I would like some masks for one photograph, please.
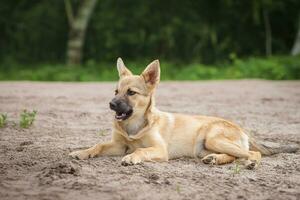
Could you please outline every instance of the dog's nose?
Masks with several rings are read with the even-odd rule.
[[[117,103],[114,101],[112,101],[108,104],[110,105],[110,109],[112,109],[113,110],[117,108]]]

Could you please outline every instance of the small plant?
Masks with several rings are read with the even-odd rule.
[[[108,135],[107,131],[105,130],[101,130],[96,134],[100,137],[102,137]]]
[[[176,190],[178,194],[181,192],[181,189],[179,184],[176,185]]]
[[[33,110],[32,112],[27,112],[29,111],[25,110],[21,113],[20,118],[21,116],[20,121],[20,126],[23,128],[27,128],[32,125],[35,119],[35,118],[37,111]]]
[[[4,127],[6,125],[7,115],[8,114],[5,114],[1,113],[0,116],[0,128]]]
[[[234,162],[233,172],[234,176],[235,174],[239,174],[241,170],[240,163],[238,162]]]

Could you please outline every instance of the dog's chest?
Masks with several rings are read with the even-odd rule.
[[[144,126],[144,120],[138,120],[131,123],[128,123],[125,127],[126,131],[128,135],[134,135],[138,133]]]

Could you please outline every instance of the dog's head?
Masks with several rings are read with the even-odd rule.
[[[141,75],[133,75],[131,71],[127,69],[123,62],[121,58],[118,58],[117,63],[117,67],[119,74],[119,81],[116,88],[115,92],[115,96],[110,103],[110,108],[116,112],[115,118],[119,121],[123,121],[135,116],[141,116],[146,112],[149,107],[151,103],[151,98],[154,91],[160,79],[160,65],[158,59],[149,64],[142,73]]]

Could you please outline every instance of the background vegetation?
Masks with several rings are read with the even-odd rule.
[[[224,0],[207,1],[203,0],[189,0],[185,1],[173,0],[165,1],[153,0],[149,1],[127,0],[95,0],[95,6],[91,13],[86,29],[82,32],[76,32],[76,25],[72,25],[66,11],[66,3],[70,4],[74,22],[79,15],[84,3],[92,0],[73,0],[69,1],[55,0],[28,0],[24,1],[0,1],[0,80],[22,80],[77,81],[116,80],[115,66],[116,58],[120,56],[133,71],[140,72],[144,66],[157,57],[161,60],[163,79],[168,80],[172,79],[185,80],[213,79],[252,78],[281,79],[300,79],[300,58],[295,51],[300,39],[300,0],[254,0],[250,1]],[[67,55],[71,39],[78,36],[83,36],[82,57],[75,62]],[[294,56],[290,55],[292,51]]]

